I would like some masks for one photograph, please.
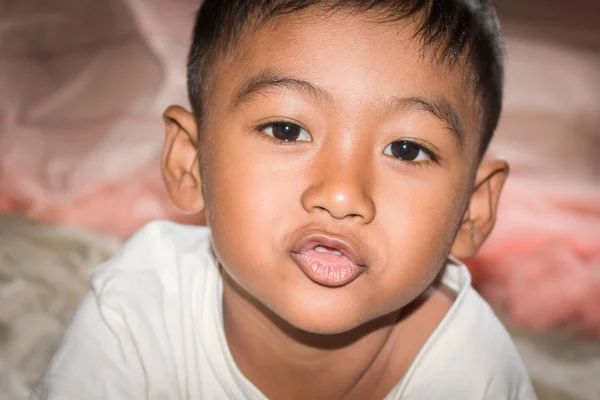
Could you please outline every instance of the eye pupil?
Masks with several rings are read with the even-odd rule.
[[[272,127],[273,136],[279,140],[288,141],[296,141],[300,135],[302,128],[296,125],[287,123],[274,123]]]
[[[407,161],[413,161],[418,157],[420,149],[418,146],[408,141],[398,141],[391,144],[391,151],[393,156],[400,159]]]

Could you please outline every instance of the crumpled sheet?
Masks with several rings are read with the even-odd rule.
[[[121,245],[121,241],[114,237],[94,234],[78,229],[33,221],[10,215],[0,215],[0,400],[24,400],[29,398],[31,389],[45,370],[51,357],[59,343],[63,330],[89,288],[90,270],[113,256]]]
[[[488,301],[507,312],[513,323],[543,331],[559,325],[567,325],[588,336],[600,338],[600,189],[569,183],[540,182],[532,179],[513,178],[507,185],[499,213],[499,221],[492,236],[475,258],[467,261],[473,275],[475,285]]]
[[[507,81],[505,111],[490,153],[509,159],[511,166],[511,173],[504,190],[495,229],[476,257],[466,261],[474,275],[474,284],[489,302],[507,312],[514,323],[538,330],[547,330],[558,325],[567,325],[585,335],[600,338],[600,157],[600,50],[595,52],[542,41],[523,39],[508,41],[507,64]]]
[[[187,104],[184,67],[193,15],[199,1],[133,0],[18,0],[0,6],[0,174],[0,211],[18,211],[32,217],[126,237],[150,219],[166,218],[193,223],[203,223],[203,217],[182,215],[170,205],[161,182],[158,163],[163,135],[160,114],[169,103]],[[510,31],[507,40],[508,59],[505,111],[490,153],[508,158],[512,166],[496,229],[478,256],[468,261],[478,289],[493,304],[506,310],[515,322],[541,330],[563,323],[600,338],[600,271],[600,158],[596,157],[600,146],[600,58],[598,50],[544,41],[519,29]]]
[[[187,104],[184,68],[191,26],[198,1],[194,0],[54,0],[50,2],[37,0],[5,1],[0,7],[0,210],[16,210],[40,219],[58,221],[125,236],[149,220],[160,218],[185,218],[170,205],[160,180],[158,162],[163,136],[161,113],[171,103]],[[187,217],[188,221],[202,221],[201,217]]]

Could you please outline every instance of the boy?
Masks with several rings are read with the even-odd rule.
[[[504,161],[481,159],[499,118],[502,88],[502,60],[496,16],[486,1],[352,0],[326,1],[310,0],[208,1],[198,13],[188,65],[189,91],[193,114],[174,106],[165,111],[166,139],[162,160],[162,175],[174,203],[185,212],[206,212],[209,229],[156,221],[131,238],[120,254],[94,272],[91,293],[84,299],[34,397],[42,399],[403,399],[535,399],[523,366],[506,332],[485,302],[471,289],[468,270],[455,259],[473,255],[493,228],[498,198],[508,170]]]

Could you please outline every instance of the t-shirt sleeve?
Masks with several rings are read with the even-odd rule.
[[[499,371],[498,375],[489,377],[486,383],[485,391],[482,400],[494,400],[498,399],[515,400],[537,400],[537,396],[533,389],[531,382],[522,364],[515,358],[511,364],[507,365],[505,371],[501,372]]]
[[[31,397],[32,400],[42,400],[109,399],[113,400],[128,399],[142,399],[146,397],[144,382],[146,378],[135,346],[125,320],[119,312],[102,301],[102,297],[90,292],[85,297],[63,335],[60,345],[52,359],[49,367],[38,383]]]

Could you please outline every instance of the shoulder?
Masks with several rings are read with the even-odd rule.
[[[486,399],[502,398],[511,399],[527,400],[536,398],[532,388],[528,374],[512,339],[505,328],[489,305],[473,288],[469,287],[462,304],[456,311],[456,318],[448,325],[447,332],[449,340],[456,341],[455,356],[465,367],[469,376],[478,378],[478,382],[474,386],[479,386]]]
[[[91,278],[92,291],[98,296],[104,296],[110,294],[115,294],[123,290],[131,294],[158,289],[166,290],[177,289],[172,285],[182,280],[180,276],[203,272],[202,266],[210,267],[212,263],[210,235],[209,229],[205,227],[188,226],[166,221],[154,221],[143,227],[128,240],[113,258],[97,267],[93,272]]]
[[[91,291],[100,312],[104,316],[112,315],[114,321],[118,320],[127,325],[130,337],[146,341],[142,337],[149,331],[154,332],[156,337],[166,343],[175,333],[169,331],[172,327],[180,325],[181,321],[194,317],[199,318],[205,307],[197,308],[197,304],[204,304],[208,302],[207,298],[217,296],[220,283],[219,272],[211,248],[210,232],[207,228],[181,225],[169,222],[158,221],[149,224],[136,233],[122,248],[114,258],[96,268],[91,276]]]
[[[460,264],[451,267],[446,276],[445,282],[458,293],[448,312],[432,336],[432,344],[436,348],[440,348],[442,342],[445,346],[439,350],[439,355],[445,354],[465,361],[469,360],[480,364],[482,372],[493,373],[500,373],[504,369],[522,366],[520,358],[510,336],[488,303],[472,288],[469,272],[465,265]]]
[[[536,398],[523,363],[508,333],[491,308],[471,286],[467,268],[461,265],[454,271],[456,280],[462,280],[457,297],[444,318],[429,339],[407,374],[407,393],[423,395],[423,391],[432,392],[430,398],[459,398],[467,400],[492,399],[528,400]]]
[[[181,368],[196,356],[198,331],[208,338],[199,345],[206,349],[205,341],[213,342],[218,321],[218,296],[220,285],[218,269],[212,255],[209,229],[180,225],[161,221],[148,224],[132,237],[112,259],[96,268],[91,279],[92,291],[86,295],[65,332],[60,346],[47,373],[37,388],[41,398],[84,392],[90,398],[130,399],[155,396],[147,393],[176,394],[186,380],[201,376],[193,372],[188,378]],[[205,323],[196,325],[201,320]]]
[[[454,316],[449,322],[443,335],[446,339],[458,343],[455,349],[459,352],[456,356],[478,369],[481,373],[486,375],[510,378],[516,378],[520,375],[527,376],[518,353],[510,336],[489,305],[474,289],[468,288],[462,302],[454,311]]]

